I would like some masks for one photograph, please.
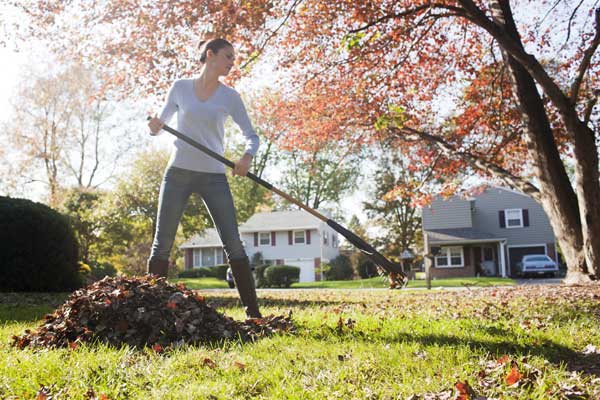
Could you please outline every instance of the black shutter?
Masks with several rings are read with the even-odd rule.
[[[254,246],[257,247],[258,245],[258,233],[256,232],[254,232]]]
[[[523,224],[525,228],[529,226],[529,218],[528,209],[522,209]]]
[[[506,224],[505,218],[505,214],[504,210],[500,210],[499,213],[499,218],[500,228],[504,228],[506,227],[505,222]]]

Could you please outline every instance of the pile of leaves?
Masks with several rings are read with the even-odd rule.
[[[36,331],[26,330],[22,336],[13,336],[13,345],[21,349],[29,346],[36,347],[77,347],[78,343],[89,343],[97,341],[116,346],[126,344],[136,347],[150,346],[157,350],[161,350],[166,346],[204,343],[226,339],[249,341],[278,332],[290,332],[296,330],[290,316],[270,316],[259,319],[249,319],[243,322],[237,321],[218,312],[207,304],[205,298],[187,289],[181,284],[176,286],[168,283],[165,278],[150,275],[142,277],[107,277],[73,293],[66,302],[51,314],[46,314],[44,323]]]

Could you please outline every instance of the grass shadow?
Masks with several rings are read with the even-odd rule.
[[[577,372],[596,377],[600,376],[600,354],[595,353],[587,354],[577,351],[551,340],[536,340],[534,344],[525,344],[503,339],[501,339],[511,332],[499,328],[495,341],[492,337],[488,340],[465,338],[450,335],[438,334],[416,334],[404,332],[398,332],[393,335],[381,338],[382,341],[396,343],[418,343],[425,346],[460,347],[465,346],[472,350],[481,350],[499,357],[503,355],[522,356],[528,355],[541,357],[556,365],[564,364],[567,370]],[[353,340],[371,340],[368,335],[357,334],[347,331],[347,336],[352,336]]]

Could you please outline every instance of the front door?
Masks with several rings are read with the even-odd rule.
[[[494,246],[492,245],[483,245],[482,248],[482,257],[481,259],[482,271],[485,276],[497,276],[498,274],[495,257]]]

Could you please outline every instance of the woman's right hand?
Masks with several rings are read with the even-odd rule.
[[[149,120],[148,125],[149,128],[151,132],[149,133],[154,136],[158,134],[165,124],[159,119],[156,116]]]

